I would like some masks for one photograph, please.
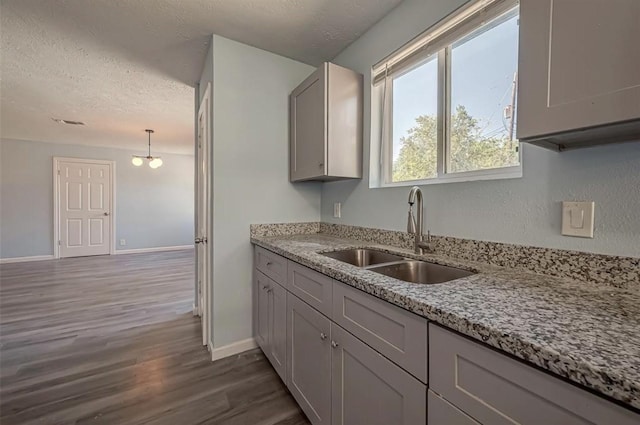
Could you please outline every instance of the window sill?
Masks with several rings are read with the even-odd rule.
[[[407,181],[388,183],[383,183],[376,185],[371,185],[370,188],[404,187],[411,186],[418,186],[438,184],[468,182],[489,180],[512,179],[523,177],[522,165],[497,169],[482,170],[466,172],[448,174],[429,179]]]

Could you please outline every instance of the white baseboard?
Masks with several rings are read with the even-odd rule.
[[[227,357],[241,353],[245,351],[253,349],[257,347],[257,344],[254,338],[248,338],[222,347],[214,348],[210,345],[209,348],[212,354],[212,360],[215,361]]]
[[[115,255],[129,254],[138,253],[159,252],[164,251],[171,251],[193,249],[195,245],[182,245],[180,246],[168,246],[162,247],[142,248],[132,249],[116,250]]]
[[[53,260],[55,256],[51,255],[39,255],[37,256],[16,257],[10,258],[0,258],[0,264],[12,263],[16,263],[36,261]]]

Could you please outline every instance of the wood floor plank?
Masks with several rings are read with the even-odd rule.
[[[200,321],[192,315],[194,259],[191,251],[153,253],[64,259],[60,260],[0,265],[0,421],[1,425],[62,424],[119,424],[190,425],[194,424],[300,425],[309,423],[261,352],[254,350],[214,362],[201,343]]]

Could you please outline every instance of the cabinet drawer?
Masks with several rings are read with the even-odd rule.
[[[479,423],[440,397],[429,389],[428,394],[428,402],[427,406],[428,418],[427,423],[430,425],[480,425]]]
[[[294,262],[289,261],[288,270],[287,289],[314,308],[330,318],[332,315],[332,292],[333,280],[322,274]]]
[[[427,364],[428,360],[427,341],[427,334],[428,324],[427,320],[368,294],[339,282],[335,282],[333,290],[333,320],[376,350],[409,372],[423,382],[427,383]]]
[[[282,286],[286,286],[287,274],[287,261],[285,258],[278,255],[261,247],[257,246],[255,248],[255,267],[267,276]]]
[[[544,424],[585,425],[602,424],[631,425],[640,423],[640,415],[502,354],[430,323],[429,339],[430,388],[479,422],[485,424]]]

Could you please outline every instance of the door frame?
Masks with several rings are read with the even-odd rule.
[[[116,228],[115,221],[116,211],[116,194],[115,180],[116,162],[111,160],[102,160],[66,157],[59,157],[53,156],[53,226],[54,230],[53,247],[54,259],[60,259],[60,253],[59,245],[60,235],[60,184],[59,166],[60,162],[85,163],[90,163],[110,166],[110,189],[109,193],[111,209],[109,217],[110,222],[109,249],[109,255],[115,255]]]
[[[206,203],[206,235],[207,241],[204,245],[204,255],[206,263],[206,271],[201,288],[203,303],[198,300],[198,311],[202,325],[202,343],[209,351],[213,351],[213,326],[212,322],[213,288],[213,263],[212,258],[213,226],[212,213],[213,215],[212,201],[213,197],[211,180],[212,172],[212,120],[211,83],[208,83],[198,109],[196,122],[197,124],[196,131],[200,132],[200,116],[204,113],[205,127],[205,133],[201,140],[205,145],[205,163],[206,171],[205,175],[207,196]],[[200,210],[200,167],[202,159],[200,149],[196,144],[196,237],[204,236],[198,234],[201,226],[199,214]],[[200,264],[196,260],[196,298],[198,296]],[[196,258],[198,248],[196,245]]]

